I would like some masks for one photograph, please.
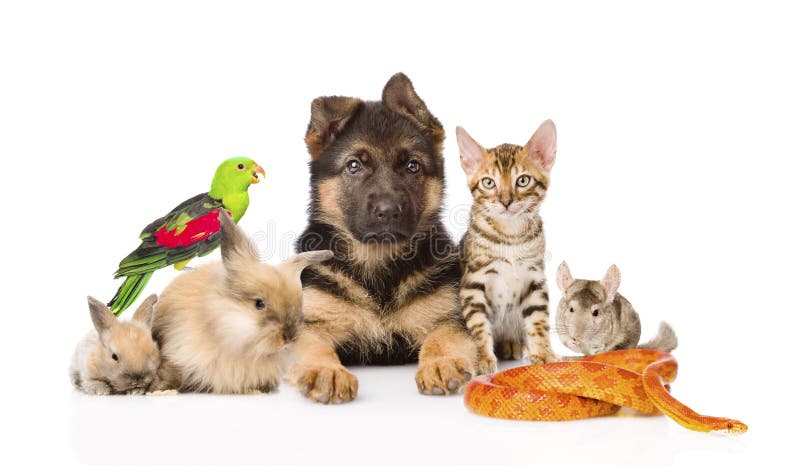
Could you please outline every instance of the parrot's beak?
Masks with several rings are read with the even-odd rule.
[[[256,165],[253,172],[253,177],[251,181],[251,184],[255,184],[260,182],[264,179],[266,175],[265,171],[261,166],[257,165]]]

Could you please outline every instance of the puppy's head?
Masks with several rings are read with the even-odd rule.
[[[443,126],[428,110],[405,75],[398,73],[387,82],[380,102],[366,102],[352,97],[319,97],[312,102],[311,118],[305,140],[311,155],[312,217],[349,232],[358,242],[403,242],[438,218],[443,187],[443,160],[440,151],[444,136]]]

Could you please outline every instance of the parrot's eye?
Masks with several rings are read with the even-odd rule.
[[[266,306],[265,301],[261,299],[257,299],[256,301],[255,299],[255,307],[260,310],[261,310],[267,307]]]
[[[359,160],[353,159],[349,161],[348,161],[346,165],[346,169],[348,173],[353,174],[354,174],[361,170],[362,166],[361,162]]]
[[[245,166],[245,165],[241,163],[237,165],[237,168],[240,170],[244,170]]]
[[[116,353],[112,353],[112,355],[111,356],[114,361],[118,361],[119,358],[118,357]]]
[[[592,316],[597,317],[599,315],[599,311],[600,310],[596,309],[592,312]]]

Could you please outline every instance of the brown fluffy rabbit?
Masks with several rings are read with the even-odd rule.
[[[157,301],[157,295],[150,295],[138,308],[130,321],[119,321],[104,303],[88,296],[89,309],[96,331],[91,331],[78,345],[73,356],[70,372],[70,377],[74,386],[85,393],[97,395],[118,394],[143,394],[154,380],[160,361],[159,350],[152,338],[150,328],[153,312],[153,307]]]
[[[310,252],[299,254],[279,265],[273,266],[261,263],[254,247],[246,236],[226,214],[220,214],[222,261],[198,267],[196,271],[181,274],[162,292],[153,325],[153,333],[161,348],[162,365],[151,391],[177,390],[183,392],[237,393],[268,392],[276,388],[291,359],[290,343],[295,339],[298,327],[302,322],[302,292],[300,274],[304,267],[329,259],[333,254],[329,251]]]

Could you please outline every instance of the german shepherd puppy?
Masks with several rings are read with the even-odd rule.
[[[365,101],[350,97],[319,97],[311,103],[311,118],[305,139],[311,158],[311,198],[308,227],[296,244],[297,251],[333,250],[334,258],[303,272],[305,324],[297,339],[298,360],[286,378],[310,398],[323,404],[351,401],[357,394],[358,380],[342,363],[396,364],[419,360],[416,383],[421,393],[439,395],[459,392],[473,374],[477,350],[459,314],[457,292],[460,275],[457,249],[440,220],[444,180],[442,145],[445,130],[428,109],[404,74],[397,73],[386,84],[380,101]]]

